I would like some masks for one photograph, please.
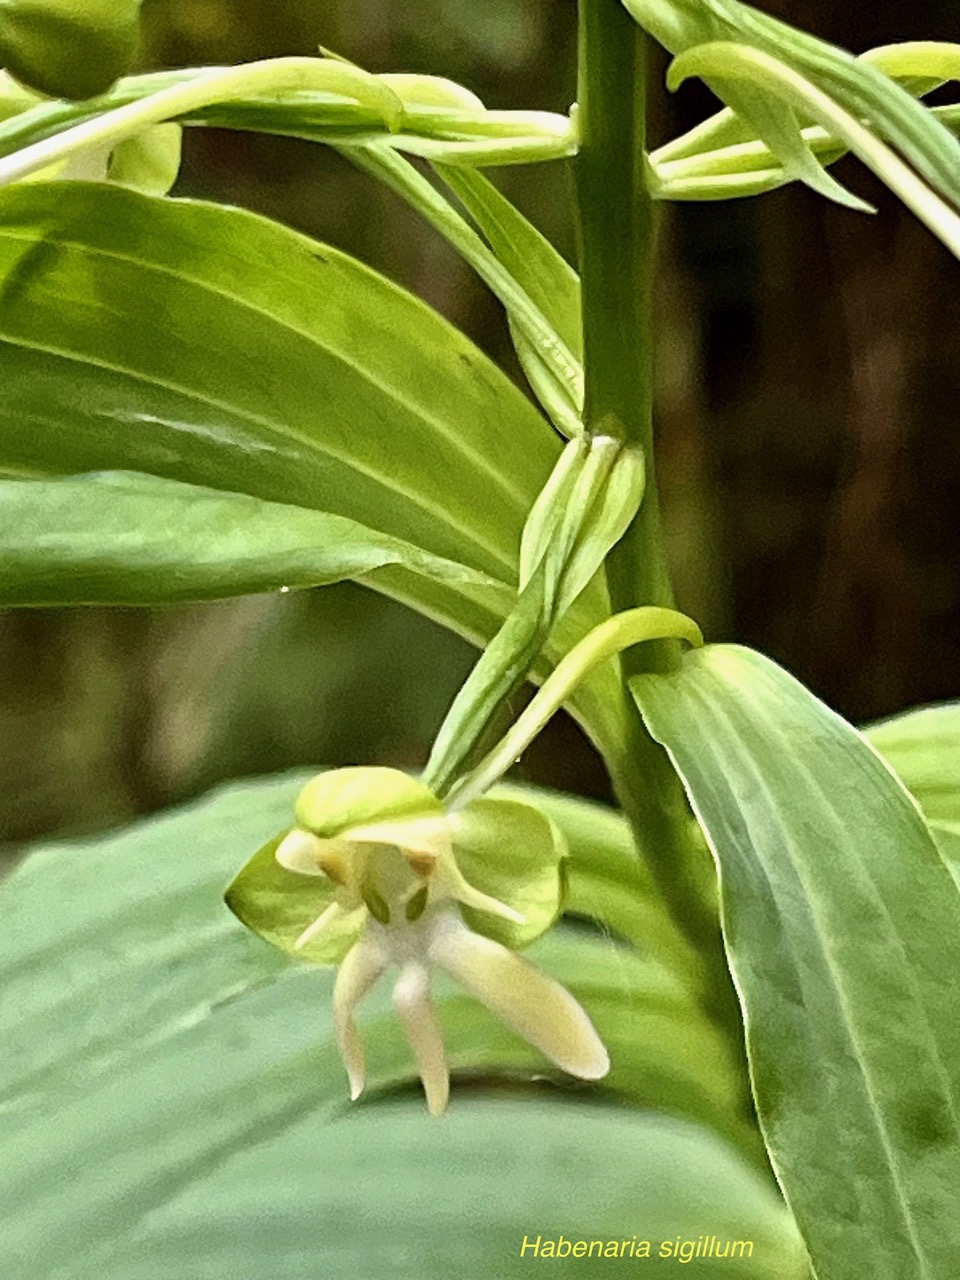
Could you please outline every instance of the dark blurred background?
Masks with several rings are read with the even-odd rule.
[[[844,212],[795,187],[750,201],[665,207],[659,283],[659,469],[680,600],[713,639],[738,639],[770,653],[856,722],[960,693],[960,430],[960,266],[855,163],[844,160],[838,176],[881,209],[876,218]],[[12,611],[0,614],[0,843],[101,828],[192,795],[225,777],[269,772],[304,763],[421,763],[439,719],[471,660],[469,648],[429,623],[358,586],[346,585],[312,593],[155,610]],[[433,71],[462,81],[493,106],[566,110],[574,95],[576,0],[144,0],[143,67],[221,63],[332,47],[372,70]],[[497,358],[512,363],[498,306],[450,252],[391,196],[320,147],[249,135],[190,129],[177,193],[243,204],[347,249],[423,295]],[[956,4],[838,6],[826,0],[770,0],[766,8],[857,51],[892,40],[960,37]],[[568,172],[561,164],[500,172],[502,188],[574,259]],[[575,728],[560,718],[523,762],[528,777],[596,795],[606,794],[603,772]],[[689,85],[675,99],[656,93],[652,142],[664,141],[713,109],[707,92]]]

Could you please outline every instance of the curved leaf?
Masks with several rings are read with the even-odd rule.
[[[795,110],[802,110],[852,150],[956,256],[960,256],[960,219],[947,202],[891,147],[820,88],[783,61],[749,45],[716,42],[694,48],[676,58],[667,80],[674,88],[690,73],[701,75],[709,83],[746,83],[770,116],[766,127],[759,121],[758,130],[790,176],[797,176],[821,193],[854,207],[870,208],[838,186],[817,161],[801,134]],[[768,105],[782,98],[780,116]]]
[[[955,1189],[960,1183],[960,896],[913,801],[865,739],[771,661],[749,650],[720,645],[689,653],[679,673],[638,678],[633,684],[649,730],[669,749],[712,846],[720,869],[724,934],[730,963],[742,1001],[757,1109],[779,1181],[803,1231],[819,1280],[859,1280],[866,1275],[896,1275],[899,1280],[947,1280],[955,1274],[960,1241]]]
[[[880,137],[888,139],[940,194],[956,203],[960,198],[960,180],[957,176],[960,144],[934,114],[876,66],[738,0],[622,0],[633,17],[673,54],[682,53],[697,45],[723,41],[748,44],[760,52],[783,61],[795,73],[809,80],[845,113],[863,122]],[[753,89],[741,90],[730,104],[748,119],[755,107],[772,109],[769,98]]]
[[[429,551],[512,582],[523,520],[559,449],[551,431],[520,392],[470,342],[420,302],[345,255],[247,212],[190,201],[157,200],[109,185],[27,183],[9,188],[0,197],[0,372],[5,392],[0,414],[0,467],[41,475],[109,469],[135,470],[343,515]]]
[[[449,584],[494,608],[509,607],[510,591],[484,575],[339,516],[142,474],[110,472],[52,480],[0,480],[0,545],[3,557],[0,606],[101,603],[135,605],[218,598],[241,594],[315,586],[367,575],[391,564],[418,576]]]

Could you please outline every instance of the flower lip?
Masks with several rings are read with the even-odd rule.
[[[346,957],[336,983],[334,1001],[337,1039],[351,1085],[351,1097],[358,1097],[364,1082],[363,1052],[352,1012],[361,998],[389,968],[400,968],[393,992],[393,1004],[415,1057],[431,1114],[438,1115],[446,1108],[449,1094],[449,1073],[440,1028],[430,997],[429,968],[440,967],[501,1020],[563,1070],[587,1081],[605,1077],[610,1067],[609,1056],[585,1010],[564,987],[500,944],[472,932],[448,903],[433,908],[415,922],[383,927],[370,920],[359,942]]]

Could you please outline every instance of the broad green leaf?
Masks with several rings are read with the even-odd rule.
[[[521,393],[474,346],[422,303],[344,255],[246,212],[196,202],[157,200],[108,185],[36,183],[9,188],[0,196],[0,375],[6,392],[0,414],[0,471],[37,476],[114,469],[134,470],[340,515],[510,584],[514,579],[522,522],[559,449],[552,432]],[[476,639],[489,637],[501,620],[451,584],[429,583],[399,567],[382,571],[375,585]]]
[[[0,480],[0,544],[3,559],[0,606],[104,603],[138,605],[310,587],[358,576],[365,580],[383,566],[399,566],[416,576],[448,583],[496,608],[510,602],[507,589],[486,576],[341,517],[310,509],[136,473],[103,473],[50,480]]]
[[[948,703],[914,710],[870,726],[865,732],[872,745],[884,756],[919,803],[928,821],[960,833],[960,703]]]
[[[420,302],[348,257],[250,213],[191,201],[155,200],[111,185],[43,184],[11,187],[0,196],[0,369],[5,393],[0,418],[0,467],[43,475],[106,469],[136,470],[342,515],[510,582],[522,521],[558,450],[551,431],[518,390],[466,339]]]
[[[560,449],[556,436],[522,393],[478,349],[424,304],[340,252],[247,212],[191,201],[156,200],[111,184],[21,183],[0,193],[0,373],[5,395],[0,411],[0,474],[38,477],[106,470],[131,470],[339,515],[513,587],[523,522]],[[405,567],[385,567],[372,584],[480,643],[491,638],[507,612],[477,600],[471,590],[413,575]],[[577,692],[574,709],[593,734],[609,741],[621,731],[606,694],[615,680],[608,671]],[[554,651],[562,652],[606,613],[604,592],[589,590],[558,626]]]
[[[767,658],[733,646],[710,646],[689,654],[677,674],[637,678],[634,687],[649,729],[670,751],[714,851],[720,872],[724,934],[729,960],[742,1000],[757,1110],[778,1179],[799,1222],[819,1280],[858,1280],[867,1275],[896,1275],[899,1280],[947,1280],[955,1274],[960,1238],[955,1189],[960,1183],[960,1132],[957,1120],[960,1086],[960,896],[918,810],[897,779],[862,736]]]
[[[805,1274],[796,1235],[775,1193],[727,1143],[692,1123],[620,1107],[588,1105],[590,1094],[505,1095],[475,1102],[459,1087],[445,1122],[430,1121],[420,1101],[348,1107],[329,1025],[330,981],[321,970],[295,965],[245,932],[219,901],[223,885],[245,853],[286,823],[304,776],[229,787],[187,808],[98,840],[37,850],[0,888],[7,923],[0,941],[0,1030],[16,1050],[0,1059],[0,1131],[3,1137],[1,1272],[25,1280],[141,1280],[222,1280],[247,1273],[296,1280],[308,1273],[372,1280],[382,1276],[525,1275],[531,1262],[519,1253],[524,1235],[694,1241],[707,1234],[754,1243],[749,1255],[726,1263],[725,1273],[749,1280],[799,1280]],[[558,933],[533,949],[537,962],[576,989],[613,1047],[612,1095],[722,1120],[727,1096],[721,1045],[709,1035],[685,991],[661,969],[608,942]],[[537,1072],[536,1055],[470,1001],[444,987],[439,1001],[445,1034],[457,1072],[480,1072],[488,1087]],[[395,1089],[411,1079],[412,1065],[385,999],[374,991],[363,1030],[375,1087]],[[596,1258],[559,1264],[561,1274],[595,1275]],[[710,1277],[718,1263],[693,1259],[683,1274]]]

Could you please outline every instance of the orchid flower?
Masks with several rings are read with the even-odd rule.
[[[442,969],[500,1019],[562,1069],[585,1080],[599,1079],[609,1070],[609,1057],[586,1012],[566,989],[515,953],[552,925],[562,906],[563,839],[555,825],[530,804],[484,797],[451,814],[425,785],[395,769],[347,767],[316,776],[302,791],[296,805],[296,826],[259,851],[232,885],[226,899],[237,915],[269,941],[314,962],[340,965],[334,989],[334,1027],[353,1099],[359,1098],[365,1083],[364,1055],[354,1015],[358,1003],[389,970],[396,970],[392,1002],[414,1054],[431,1114],[443,1113],[449,1098],[449,1069],[430,990],[431,970]]]

